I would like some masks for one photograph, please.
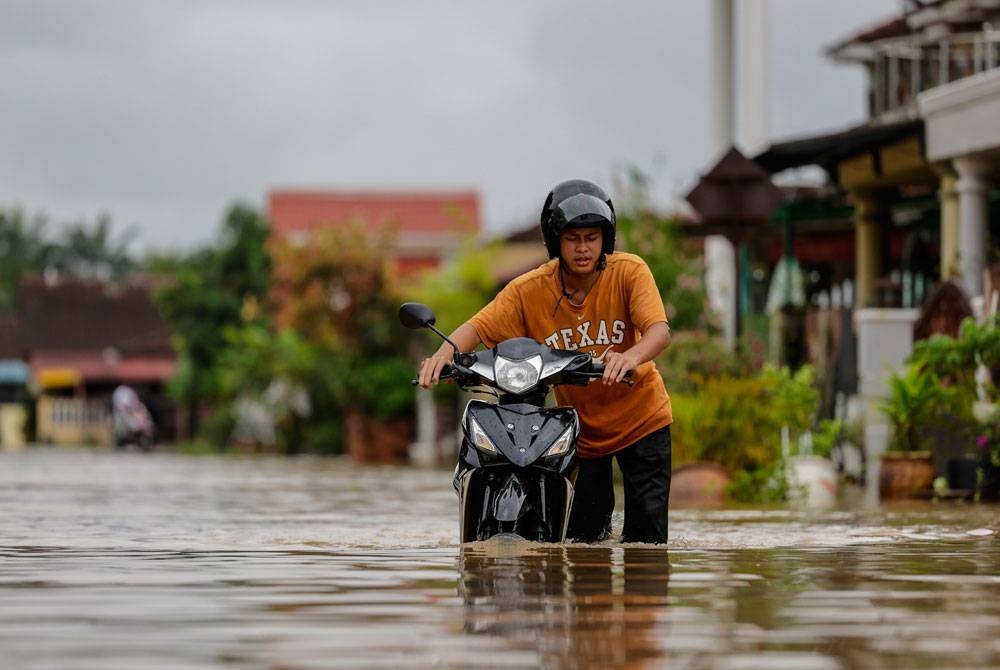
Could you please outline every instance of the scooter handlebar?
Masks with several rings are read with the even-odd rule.
[[[464,374],[475,375],[472,371],[456,364],[448,364],[443,367],[439,379],[441,381],[460,378]],[[594,360],[591,365],[591,371],[579,371],[572,373],[588,380],[599,379],[603,377],[603,373],[605,368],[603,361]],[[620,383],[626,384],[631,387],[635,383],[632,378],[633,374],[633,370],[628,370]],[[413,378],[410,383],[413,387],[419,385],[419,379]]]
[[[457,378],[461,376],[461,371],[454,365],[448,364],[443,367],[438,379],[442,381]],[[419,379],[413,378],[410,383],[413,387],[419,385]]]
[[[585,379],[590,380],[598,379],[602,378],[605,368],[604,362],[596,359],[591,364],[591,370],[587,371],[580,371],[573,373]],[[633,370],[627,370],[625,376],[620,382],[629,386],[633,386],[635,382],[632,378]]]

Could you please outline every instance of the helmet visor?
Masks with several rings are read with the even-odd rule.
[[[614,216],[607,204],[595,196],[586,194],[576,194],[556,204],[556,208],[560,210],[563,219],[566,223],[564,227],[602,226],[609,224],[614,220]]]

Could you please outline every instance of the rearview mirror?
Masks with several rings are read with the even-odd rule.
[[[407,328],[414,329],[427,328],[434,325],[436,321],[436,317],[433,311],[427,306],[423,304],[414,302],[409,302],[402,304],[399,310],[399,319],[403,326]]]

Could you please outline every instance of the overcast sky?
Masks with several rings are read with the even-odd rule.
[[[29,214],[44,213],[56,221],[89,220],[108,212],[118,228],[137,226],[142,248],[188,249],[213,239],[227,205],[238,198],[261,207],[274,186],[374,189],[471,188],[480,192],[485,226],[490,232],[520,227],[533,220],[550,185],[577,175],[605,182],[630,163],[651,175],[660,202],[685,194],[711,161],[710,4],[707,0],[592,1],[564,0],[463,1],[207,0],[0,0],[0,207],[19,206]],[[899,0],[767,0],[768,136],[776,140],[844,127],[865,119],[861,68],[835,64],[823,55],[823,47],[900,10]]]

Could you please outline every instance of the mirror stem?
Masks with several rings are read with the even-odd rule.
[[[445,341],[452,346],[454,351],[454,355],[457,356],[460,352],[460,351],[456,344],[449,339],[446,335],[432,324],[427,324],[426,327],[430,329],[439,336]]]

